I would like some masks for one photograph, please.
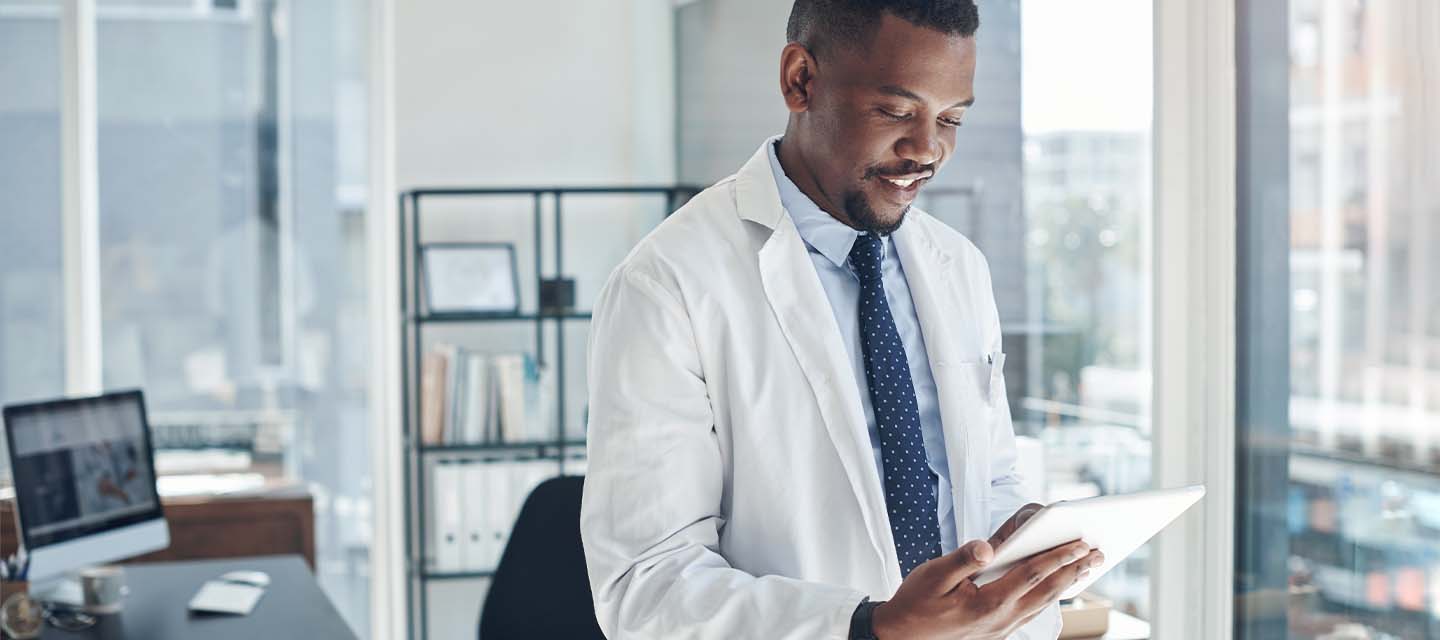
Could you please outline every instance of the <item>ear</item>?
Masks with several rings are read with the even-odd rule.
[[[809,109],[811,97],[810,95],[817,66],[815,59],[807,49],[799,43],[791,42],[786,45],[782,51],[780,69],[781,92],[787,107],[793,113],[803,112]]]

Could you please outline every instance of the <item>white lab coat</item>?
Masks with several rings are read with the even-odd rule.
[[[847,638],[851,615],[862,598],[888,599],[902,583],[882,488],[849,358],[820,281],[792,221],[782,206],[764,146],[738,172],[696,196],[643,240],[613,272],[595,304],[589,347],[589,459],[580,526],[598,621],[609,638]],[[895,236],[938,389],[960,541],[987,537],[1025,501],[1015,468],[1016,452],[1001,370],[1001,332],[987,264],[972,242],[914,207]],[[1053,639],[1059,632],[1058,609],[1053,605],[1016,637]]]

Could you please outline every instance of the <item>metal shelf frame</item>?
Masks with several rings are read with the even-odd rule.
[[[539,291],[542,280],[563,276],[563,201],[565,195],[664,195],[665,217],[702,189],[683,185],[652,186],[484,187],[433,187],[412,189],[398,193],[401,331],[403,460],[406,502],[405,543],[407,572],[406,604],[409,614],[407,637],[428,640],[428,581],[480,579],[493,577],[493,571],[431,571],[427,566],[426,462],[428,458],[473,455],[486,456],[477,463],[492,462],[496,454],[516,454],[515,459],[539,459],[556,462],[558,473],[564,475],[567,452],[584,451],[585,442],[565,439],[566,403],[565,371],[566,361],[564,333],[559,330],[565,323],[589,321],[590,313],[584,310],[536,310],[510,314],[430,313],[422,307],[421,231],[422,203],[429,198],[481,198],[529,196],[533,202],[532,213],[535,281],[527,285]],[[428,326],[473,324],[486,327],[495,323],[533,323],[535,329],[534,356],[542,366],[551,364],[555,367],[556,401],[555,439],[514,443],[473,443],[425,445],[420,440],[421,408],[419,400],[423,329]],[[554,256],[548,273],[544,261],[545,238],[544,203],[551,201],[553,221],[549,247]],[[545,338],[547,325],[558,328],[551,361]]]

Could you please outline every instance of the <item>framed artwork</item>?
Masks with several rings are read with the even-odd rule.
[[[519,312],[518,279],[514,245],[507,243],[436,243],[423,245],[421,249],[422,276],[427,309],[432,314],[472,314],[513,315]]]

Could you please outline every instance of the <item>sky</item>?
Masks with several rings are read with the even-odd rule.
[[[1021,0],[1023,125],[1028,134],[1062,130],[1111,130],[1136,131],[1149,129],[1153,107],[1152,46],[1152,0]]]

